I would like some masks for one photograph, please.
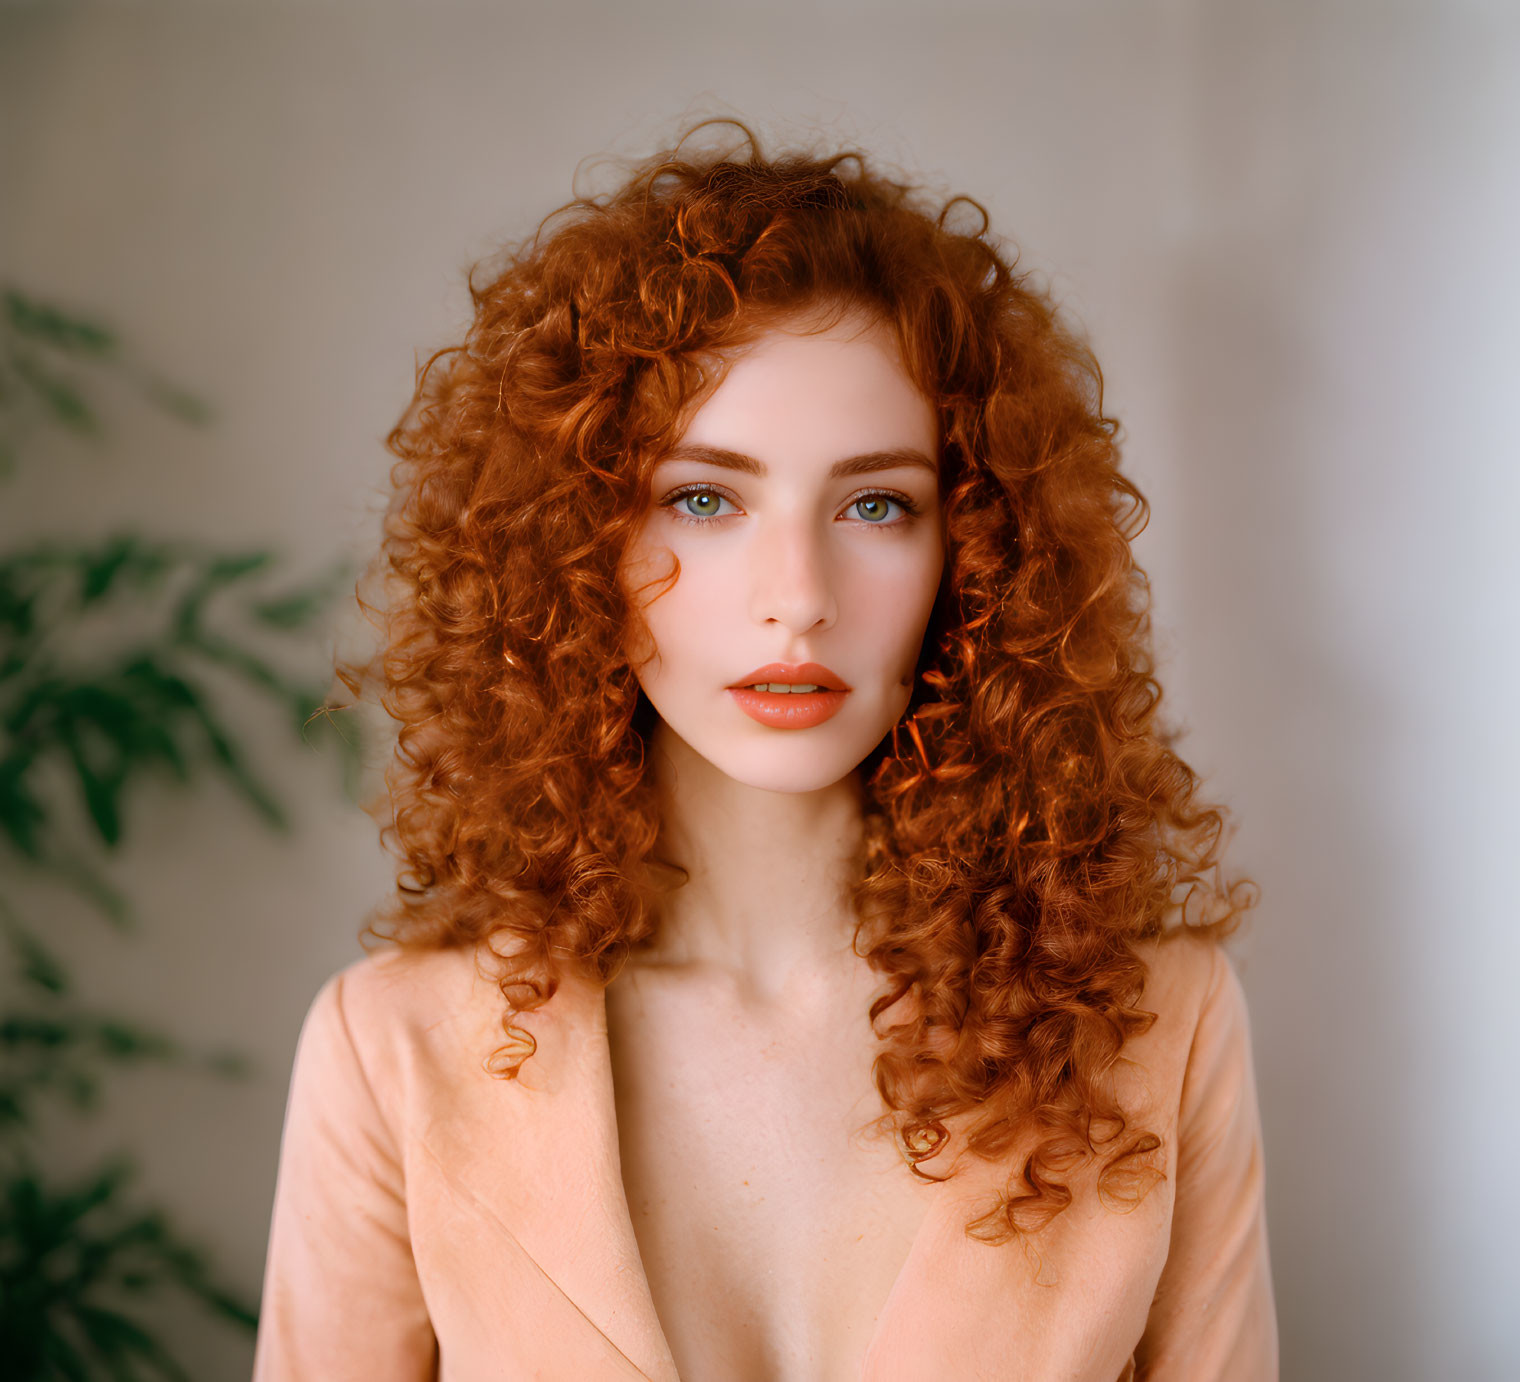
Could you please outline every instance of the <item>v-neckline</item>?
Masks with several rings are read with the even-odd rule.
[[[588,1320],[619,1355],[650,1382],[687,1382],[680,1377],[666,1330],[655,1306],[652,1288],[633,1224],[631,1208],[622,1174],[622,1153],[616,1103],[605,988],[597,988],[593,1002],[592,1023],[598,1045],[596,1063],[603,1087],[598,1090],[599,1140],[611,1162],[609,1184],[614,1187],[615,1204],[611,1207],[621,1255],[636,1278],[636,1294],[646,1310],[645,1331],[652,1336],[661,1364],[668,1364],[668,1376],[648,1374],[596,1325]],[[951,1197],[942,1192],[932,1197],[915,1231],[906,1254],[877,1313],[863,1353],[857,1382],[869,1382],[874,1354],[899,1297],[903,1293],[929,1237],[932,1220],[945,1213]]]

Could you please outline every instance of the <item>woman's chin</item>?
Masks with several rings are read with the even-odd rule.
[[[849,777],[878,747],[883,737],[876,726],[832,724],[800,729],[704,724],[699,733],[684,732],[665,720],[657,733],[666,752],[679,769],[700,771],[693,758],[737,784],[763,791],[795,795],[824,791]]]
[[[724,775],[745,786],[774,793],[803,794],[821,791],[834,786],[851,774],[864,756],[819,752],[801,744],[762,748],[741,754],[730,751],[709,760]]]

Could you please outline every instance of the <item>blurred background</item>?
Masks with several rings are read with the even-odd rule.
[[[1001,3],[684,4],[72,3],[0,4],[0,767],[0,919],[6,943],[0,1086],[0,1261],[7,1363],[51,1349],[50,1376],[246,1377],[291,1055],[302,1014],[324,977],[359,954],[356,931],[391,879],[371,822],[354,806],[359,726],[310,722],[386,492],[384,435],[408,400],[417,353],[457,339],[467,317],[466,268],[580,190],[607,185],[595,156],[644,156],[701,114],[737,114],[779,143],[858,144],[938,193],[969,192],[1096,347],[1132,473],[1155,507],[1139,553],[1152,577],[1164,684],[1188,754],[1239,821],[1232,858],[1265,889],[1251,929],[1231,945],[1251,1002],[1268,1166],[1270,1232],[1287,1380],[1510,1379],[1520,1375],[1516,1061],[1517,594],[1515,381],[1520,375],[1520,9],[1505,0],[1005,0]],[[43,1337],[44,1290],[72,1303],[65,1335]]]

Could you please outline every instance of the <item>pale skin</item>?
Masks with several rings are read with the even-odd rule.
[[[766,333],[729,362],[721,383],[689,417],[676,448],[655,470],[650,511],[622,572],[625,589],[646,591],[680,559],[680,579],[644,607],[652,642],[634,650],[640,681],[659,715],[650,760],[661,795],[664,849],[691,877],[662,907],[658,942],[613,980],[607,995],[625,1186],[655,1306],[683,1377],[785,1382],[856,1379],[873,1327],[934,1194],[910,1175],[891,1141],[858,1132],[882,1110],[869,1073],[877,1047],[865,1014],[884,983],[852,950],[855,921],[847,889],[859,866],[862,824],[858,766],[901,716],[944,564],[935,410],[906,374],[890,331],[857,315],[822,331],[805,320]],[[766,664],[819,664],[849,688],[831,719],[803,728],[780,728],[749,717],[729,689]]]

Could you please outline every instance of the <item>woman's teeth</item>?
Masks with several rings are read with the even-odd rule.
[[[762,692],[779,693],[809,693],[817,691],[823,688],[813,684],[800,684],[796,685],[773,683],[762,683],[754,685],[750,689]]]

